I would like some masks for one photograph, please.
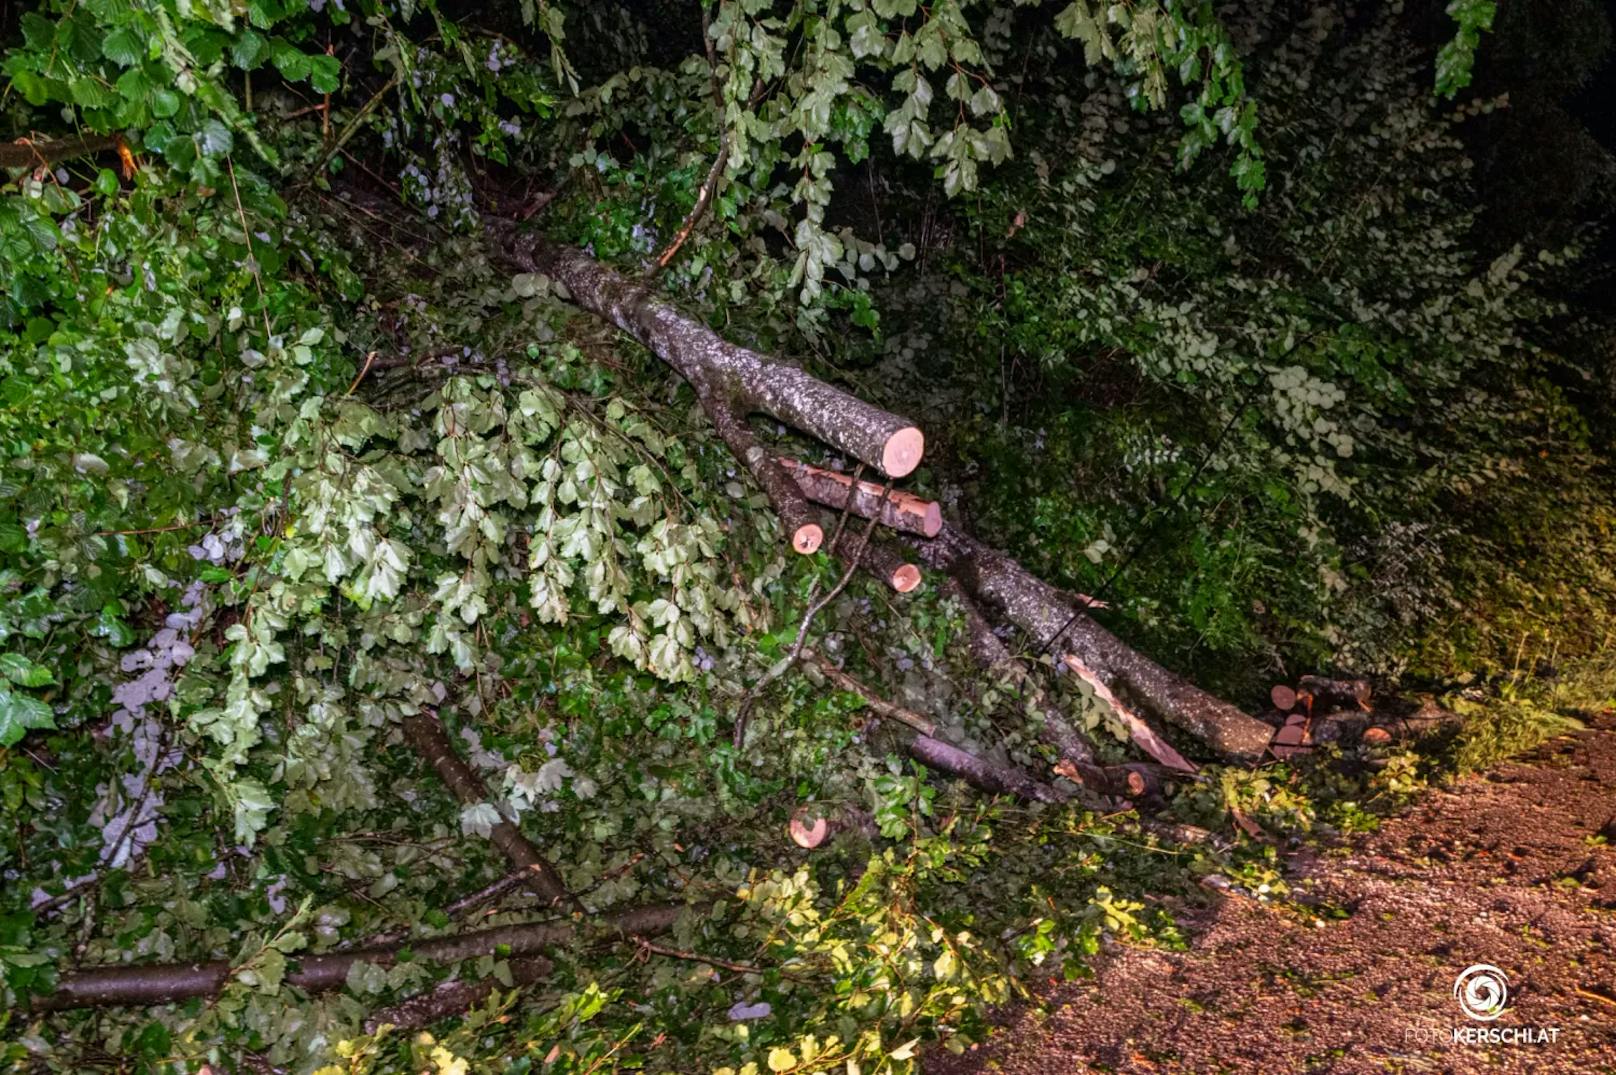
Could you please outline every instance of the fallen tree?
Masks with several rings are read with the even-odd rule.
[[[746,411],[762,411],[897,479],[911,473],[921,459],[925,437],[913,424],[818,379],[800,369],[730,343],[643,284],[623,276],[579,250],[529,237],[510,242],[511,257],[525,270],[555,279],[575,304],[632,335],[688,381],[717,430],[766,491],[797,552],[815,552],[823,537],[799,480],[805,480],[820,502],[885,522],[895,515],[926,517],[926,511],[901,507],[889,498],[782,461],[766,453],[743,423]],[[1022,631],[1038,649],[1072,657],[1102,685],[1200,740],[1217,756],[1245,763],[1261,759],[1273,732],[1269,726],[1187,682],[1125,644],[1087,616],[1087,606],[1032,575],[1014,561],[948,524],[939,524],[932,536],[913,539],[924,563],[957,579],[970,599]],[[1157,759],[1176,767],[1183,759],[1161,750]]]

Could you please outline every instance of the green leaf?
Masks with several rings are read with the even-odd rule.
[[[152,110],[155,115],[161,118],[168,118],[174,116],[179,110],[181,103],[180,95],[171,89],[161,88],[154,92],[152,100]]]
[[[95,77],[81,77],[73,80],[70,86],[70,95],[75,103],[86,108],[98,108],[109,104],[113,99],[113,94]]]
[[[334,93],[340,86],[340,63],[335,56],[321,55],[310,58],[309,65],[310,69],[309,80],[312,88],[321,93]]]
[[[47,667],[37,664],[24,655],[15,653],[0,654],[0,673],[13,682],[25,687],[41,687],[54,682],[54,676]]]
[[[242,33],[231,48],[231,57],[234,64],[244,70],[254,70],[259,64],[269,42],[257,31],[249,29]]]
[[[221,156],[230,153],[233,147],[233,137],[230,130],[222,123],[216,119],[209,119],[202,124],[197,136],[197,145],[202,156],[207,157]]]
[[[108,59],[122,66],[128,67],[139,63],[145,56],[147,52],[146,46],[138,34],[129,28],[125,27],[114,31],[103,40],[101,47],[102,54]]]
[[[273,64],[287,81],[305,81],[311,72],[311,58],[295,47],[278,41],[272,57]]]
[[[111,607],[103,609],[97,622],[91,629],[91,634],[108,640],[111,645],[120,648],[128,646],[135,641],[135,635],[132,629],[122,621]]]
[[[56,727],[52,710],[48,705],[31,696],[0,687],[0,746],[10,747],[20,741],[27,731],[35,729],[52,729]]]

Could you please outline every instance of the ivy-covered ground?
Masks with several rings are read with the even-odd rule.
[[[1597,65],[1597,48],[1562,55],[1483,0],[1424,5],[844,1],[467,5],[408,0],[44,0],[4,7],[0,211],[0,1058],[25,1071],[910,1071],[923,1049],[964,1050],[1027,979],[1085,975],[1102,945],[1183,946],[1174,913],[1221,888],[1288,902],[1276,843],[1371,831],[1427,788],[1542,741],[1612,696],[1611,325],[1595,294],[1608,269],[1586,201],[1526,220],[1476,180],[1534,166],[1505,152],[1506,97],[1467,90],[1482,31],[1569,81]],[[1463,718],[1429,741],[1339,745],[1263,766],[1223,765],[1186,737],[1177,746],[1206,765],[1158,801],[1033,803],[982,794],[907,761],[902,731],[805,662],[771,678],[819,596],[836,595],[809,625],[813,650],[972,750],[1055,782],[1022,677],[986,673],[973,658],[965,609],[939,578],[906,595],[786,546],[776,514],[684,383],[656,358],[505,257],[511,233],[576,245],[644,280],[728,338],[786,358],[924,427],[928,455],[903,484],[1053,584],[1107,601],[1095,617],[1162,665],[1252,712],[1307,672],[1365,675],[1391,710],[1429,699]],[[172,1003],[48,1011],[61,983],[88,967],[221,961],[221,988]],[[1051,670],[1038,642],[1003,631],[1019,663],[1111,762],[1137,758],[1112,707]],[[539,922],[557,929],[541,950],[416,959],[443,936]],[[433,714],[485,793],[463,802],[403,730]],[[558,907],[511,880],[509,828],[538,849],[578,904]],[[753,423],[768,450],[843,470],[853,463],[773,421]],[[295,984],[319,956],[385,945],[322,993]],[[625,937],[601,924],[644,904],[683,906],[670,931]],[[1553,159],[1604,191],[1610,157],[1583,133]],[[826,845],[804,851],[786,828],[804,806],[837,822]],[[447,983],[482,985],[455,1013],[400,1006]]]

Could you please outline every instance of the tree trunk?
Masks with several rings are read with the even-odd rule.
[[[642,285],[628,280],[579,250],[541,243],[532,238],[516,242],[512,257],[530,271],[546,273],[563,286],[576,304],[631,334],[692,383],[702,404],[764,489],[794,537],[803,534],[812,510],[786,468],[765,456],[737,416],[747,409],[767,413],[896,478],[912,472],[923,452],[923,434],[910,423],[792,367],[731,344]],[[932,565],[955,575],[973,597],[997,611],[1041,646],[1074,656],[1119,695],[1129,695],[1147,709],[1199,738],[1222,757],[1254,762],[1264,755],[1271,728],[1186,682],[1130,648],[1082,614],[1069,597],[1032,576],[1013,561],[945,524],[934,538],[914,538]]]

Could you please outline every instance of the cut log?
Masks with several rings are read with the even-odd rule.
[[[527,256],[535,270],[561,283],[575,303],[629,333],[689,381],[703,400],[727,400],[743,410],[760,411],[810,435],[895,479],[905,476],[918,466],[924,452],[924,434],[909,421],[872,405],[801,370],[728,342],[650,289],[615,272],[579,249],[541,242]]]
[[[1284,684],[1276,684],[1271,688],[1270,695],[1271,702],[1275,709],[1284,712],[1288,712],[1296,706],[1298,699],[1298,693],[1291,687]]]
[[[285,975],[285,982],[311,993],[342,988],[352,967],[360,962],[391,966],[405,947],[412,961],[446,965],[482,956],[532,957],[545,948],[577,939],[582,928],[569,921],[504,926],[430,939],[360,947],[327,954],[296,957],[296,967]],[[87,1007],[158,1005],[217,994],[229,981],[234,970],[227,960],[160,964],[117,964],[61,973],[55,991],[31,999],[31,1010],[38,1012]],[[640,906],[605,917],[597,928],[606,935],[618,937],[661,932],[672,927],[686,907],[682,903]]]
[[[1276,758],[1284,761],[1311,749],[1307,746],[1310,717],[1305,713],[1294,713],[1289,716],[1283,726],[1276,731],[1270,745],[1270,750]]]
[[[956,577],[967,593],[1026,633],[1042,649],[1072,654],[1120,697],[1125,690],[1130,699],[1207,744],[1216,754],[1238,761],[1255,762],[1265,754],[1272,732],[1269,726],[1173,674],[1126,645],[1083,613],[1087,611],[1068,595],[1036,578],[1014,561],[946,524],[934,539],[913,538],[925,562]]]
[[[486,789],[480,779],[454,750],[436,713],[428,709],[404,719],[403,725],[406,738],[414,749],[429,763],[443,782],[463,805],[473,805],[487,801]],[[548,904],[576,905],[556,871],[514,824],[502,818],[492,829],[489,839],[517,869],[526,871],[528,888]]]
[[[829,821],[822,812],[803,807],[796,811],[788,824],[788,831],[794,843],[806,849],[814,849],[821,845],[830,831]]]
[[[874,837],[877,832],[872,815],[859,808],[844,804],[808,803],[797,808],[788,824],[788,833],[795,844],[806,849],[813,849],[824,845],[827,840],[848,833],[862,833],[868,837]]]
[[[1062,759],[1054,768],[1055,773],[1077,784],[1094,795],[1120,799],[1137,800],[1160,797],[1172,776],[1183,776],[1182,772],[1165,767],[1136,763],[1108,766],[1075,763],[1068,759]]]
[[[939,504],[896,489],[883,497],[881,485],[866,481],[854,481],[851,476],[811,466],[794,459],[780,457],[778,461],[787,469],[807,498],[838,511],[849,510],[866,519],[876,517],[884,525],[900,531],[934,537],[943,526]]]
[[[1394,739],[1415,739],[1463,724],[1463,717],[1433,704],[1427,704],[1412,713],[1402,717],[1346,711],[1328,714],[1314,719],[1311,732],[1312,741],[1318,743],[1363,741],[1384,743]]]
[[[859,566],[870,575],[886,583],[890,588],[899,593],[910,593],[917,589],[923,581],[923,574],[918,566],[905,560],[894,548],[882,542],[871,539],[859,560]],[[844,538],[831,552],[845,564],[851,560],[856,544]]]
[[[725,400],[703,398],[704,409],[728,448],[748,469],[768,497],[779,518],[793,549],[800,554],[809,555],[817,551],[823,542],[824,534],[814,511],[789,475],[756,441],[742,417]]]

